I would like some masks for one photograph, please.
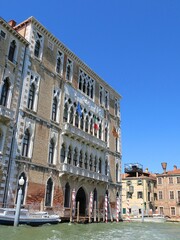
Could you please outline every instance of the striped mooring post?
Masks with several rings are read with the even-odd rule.
[[[129,204],[129,199],[127,199],[127,220],[130,221],[130,217]]]
[[[105,198],[105,221],[107,224],[108,220],[108,198],[106,193]]]
[[[116,202],[116,222],[119,222],[119,216],[120,206],[119,197],[117,197]]]

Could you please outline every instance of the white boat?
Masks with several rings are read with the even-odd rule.
[[[154,214],[151,216],[142,216],[144,217],[140,216],[137,216],[131,217],[124,219],[124,221],[137,222],[150,222],[161,223],[166,222],[167,219],[162,215],[158,214]]]
[[[33,226],[37,226],[49,223],[50,224],[56,224],[60,222],[61,221],[59,216],[57,215],[51,215],[46,212],[35,212],[31,213],[26,209],[21,209],[20,212],[19,220],[19,224],[25,224]],[[14,225],[15,214],[16,210],[15,208],[0,208],[0,224],[7,225]]]

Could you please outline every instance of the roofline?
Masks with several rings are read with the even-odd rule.
[[[17,29],[21,27],[22,27],[28,23],[33,23],[39,28],[41,28],[41,32],[42,31],[48,35],[49,35],[49,37],[55,41],[58,46],[64,50],[69,56],[70,57],[78,63],[79,63],[80,66],[85,69],[86,72],[90,74],[93,78],[98,80],[103,83],[103,85],[109,88],[112,92],[113,93],[120,99],[122,99],[122,96],[117,92],[108,84],[97,74],[75,54],[68,48],[57,38],[50,32],[36,19],[32,16],[30,17],[24,21],[15,26],[14,28]]]
[[[15,36],[27,46],[29,45],[29,42],[20,34],[12,27],[7,23],[9,22],[6,22],[1,16],[0,18],[0,22],[2,25],[3,26],[10,32],[15,35]]]

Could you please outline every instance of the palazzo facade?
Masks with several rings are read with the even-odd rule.
[[[19,91],[16,96],[19,100],[16,110],[17,114],[13,124],[14,132],[13,140],[8,146],[13,155],[9,159],[9,183],[0,182],[4,189],[2,193],[2,201],[7,204],[15,204],[18,186],[18,179],[23,177],[25,181],[23,188],[23,204],[31,206],[40,205],[45,209],[55,209],[60,211],[60,215],[64,216],[71,206],[73,191],[75,195],[75,201],[80,203],[80,215],[87,215],[89,206],[90,194],[99,209],[103,207],[105,195],[107,194],[111,208],[115,208],[117,197],[120,202],[121,149],[120,104],[121,96],[94,72],[39,22],[33,16],[18,25],[13,21],[6,23],[11,33],[15,32],[22,47],[18,50],[22,59],[24,54],[23,62],[17,61],[21,68],[22,74],[13,72],[13,77],[17,82],[19,77]],[[4,58],[8,53],[10,41],[7,37],[6,42],[7,48],[0,58]],[[6,77],[1,70],[1,83],[2,89]],[[3,194],[6,190],[6,195]]]

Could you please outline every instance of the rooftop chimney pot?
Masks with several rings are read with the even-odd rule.
[[[15,27],[16,26],[16,22],[14,20],[10,20],[8,23],[11,27]]]
[[[161,165],[163,169],[164,173],[166,173],[167,162],[166,164],[166,162],[162,162]]]

